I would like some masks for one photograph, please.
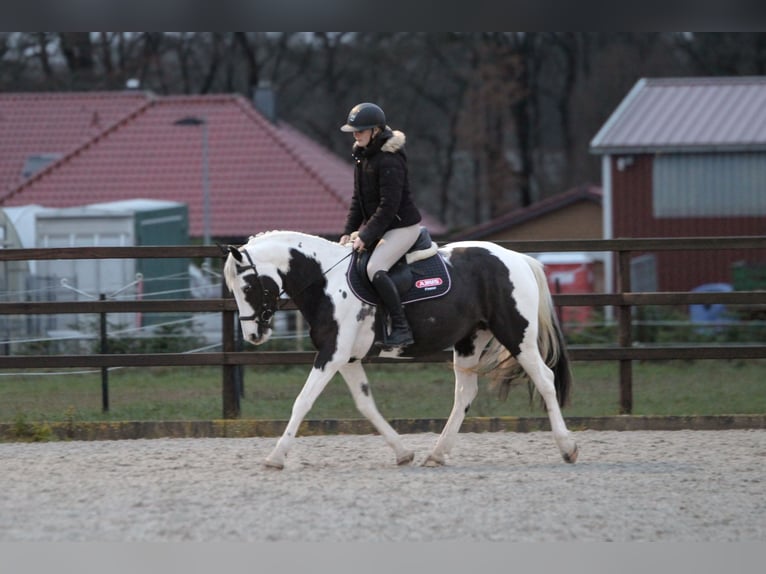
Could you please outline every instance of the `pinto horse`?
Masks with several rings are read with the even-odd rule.
[[[398,465],[410,464],[415,456],[376,408],[362,360],[375,355],[414,358],[453,348],[455,384],[453,409],[424,466],[444,466],[466,413],[478,390],[478,374],[492,372],[504,385],[525,374],[542,397],[556,444],[565,462],[574,463],[578,453],[576,442],[566,426],[560,408],[566,403],[571,383],[568,357],[541,262],[531,257],[501,247],[491,242],[471,241],[446,244],[437,250],[450,275],[450,289],[440,296],[404,305],[415,342],[404,349],[385,350],[374,343],[385,315],[351,291],[345,263],[352,254],[350,245],[341,245],[316,236],[290,231],[272,231],[255,235],[242,247],[229,246],[223,276],[237,303],[244,340],[257,346],[267,341],[272,333],[272,322],[281,294],[289,296],[310,325],[310,337],[317,350],[310,373],[295,401],[286,429],[265,461],[267,467],[282,469],[301,422],[336,372],[340,372],[353,397],[356,407],[374,426],[394,452]]]

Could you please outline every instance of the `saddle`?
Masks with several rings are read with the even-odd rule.
[[[439,297],[447,293],[451,286],[451,278],[443,257],[439,254],[437,244],[432,241],[429,231],[423,226],[417,240],[404,256],[392,266],[388,273],[396,286],[403,304]],[[376,306],[380,304],[380,300],[365,271],[372,251],[361,252],[354,252],[347,270],[347,280],[350,288],[354,295],[366,303]]]

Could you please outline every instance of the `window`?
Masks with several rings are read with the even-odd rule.
[[[26,158],[22,171],[22,177],[25,179],[29,178],[60,158],[62,154],[56,153],[41,153],[31,155]]]
[[[653,164],[653,211],[655,217],[709,217],[766,216],[766,153],[743,153],[678,154],[656,155]]]

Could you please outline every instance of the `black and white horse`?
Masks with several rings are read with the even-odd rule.
[[[543,399],[553,436],[565,462],[575,462],[578,452],[575,440],[565,425],[560,408],[567,400],[571,379],[568,358],[541,263],[533,258],[487,242],[470,241],[447,244],[437,250],[449,273],[450,289],[443,295],[404,305],[416,343],[390,354],[405,358],[424,356],[453,348],[455,381],[454,406],[442,432],[423,465],[434,466],[444,465],[470,405],[478,391],[478,374],[497,367],[506,380],[526,373]],[[341,372],[358,408],[394,450],[397,464],[410,464],[415,454],[404,446],[402,439],[377,410],[362,363],[363,358],[387,352],[374,343],[382,318],[375,306],[354,295],[347,276],[350,248],[303,232],[273,231],[254,236],[242,247],[231,246],[224,267],[225,282],[235,297],[245,340],[256,345],[266,342],[272,334],[273,315],[283,292],[291,298],[310,326],[310,337],[317,351],[310,374],[295,401],[287,427],[264,464],[281,470],[303,418],[336,372]],[[422,285],[438,282],[425,280]]]

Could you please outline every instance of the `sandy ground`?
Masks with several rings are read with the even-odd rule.
[[[376,435],[319,436],[298,438],[283,471],[266,470],[260,463],[275,444],[275,438],[175,439],[0,444],[0,542],[29,541],[149,542],[190,541],[270,542],[539,541],[687,541],[691,542],[766,541],[766,430],[733,430],[725,431],[578,431],[581,453],[576,465],[562,463],[550,433],[461,433],[448,465],[439,469],[419,467],[437,436],[431,433],[405,435],[405,443],[417,452],[414,466],[396,467],[391,449]]]

